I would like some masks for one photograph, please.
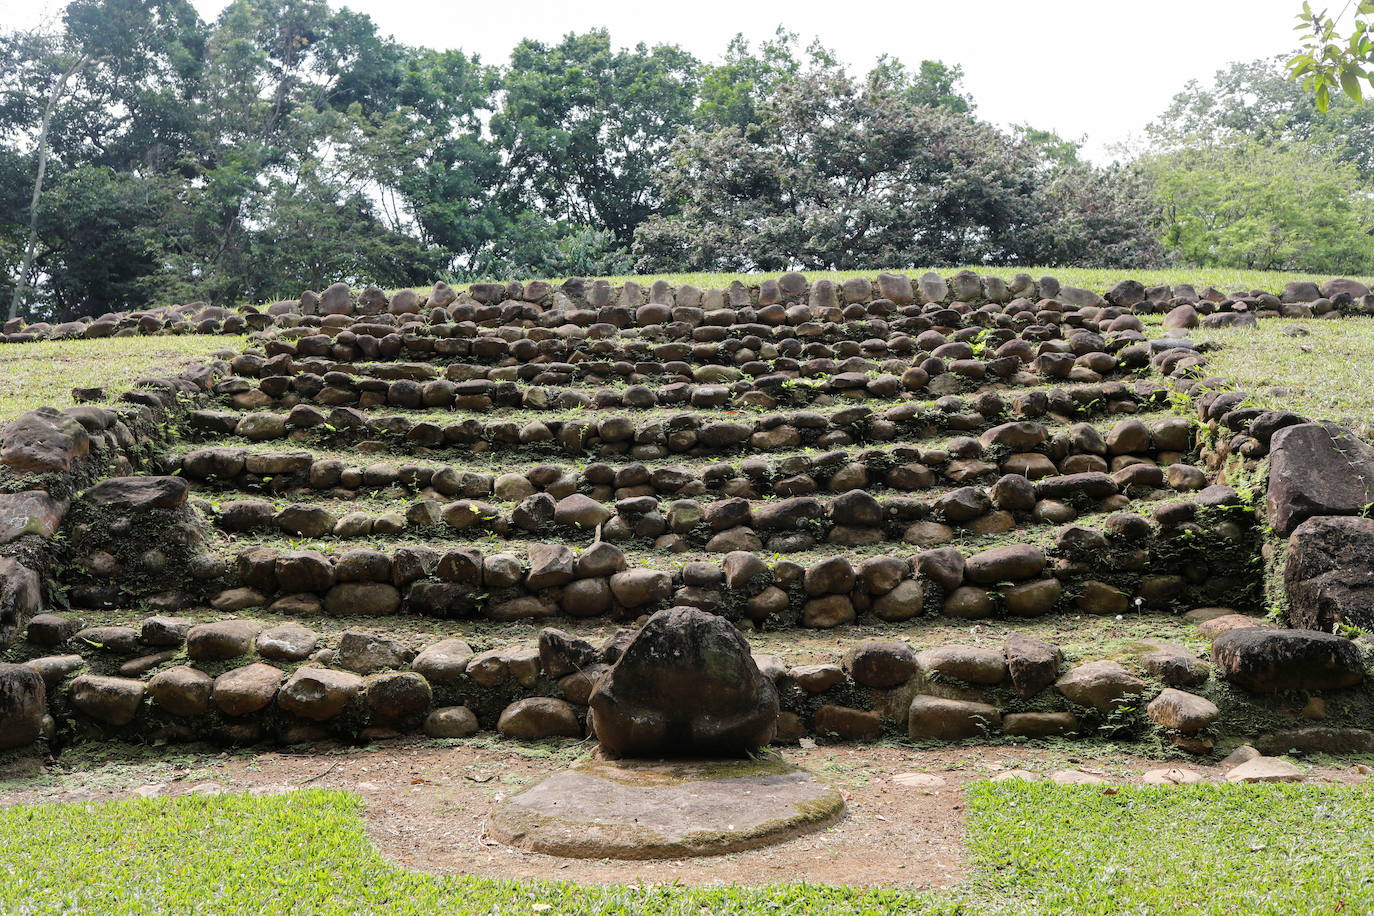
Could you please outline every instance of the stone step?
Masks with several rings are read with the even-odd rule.
[[[1042,418],[1073,421],[1114,414],[1135,414],[1164,406],[1165,388],[1143,381],[1134,388],[1114,383],[1073,389],[1031,390],[1005,398],[987,392],[971,404],[957,397],[928,404],[913,402],[878,411],[863,405],[781,413],[725,415],[657,409],[636,412],[634,416],[603,416],[598,412],[503,412],[500,419],[478,419],[446,410],[377,416],[348,406],[326,411],[300,404],[290,413],[197,410],[188,417],[192,438],[290,442],[331,446],[378,442],[380,448],[460,448],[507,451],[560,451],[573,454],[628,454],[635,458],[656,458],[674,454],[788,450],[804,445],[828,449],[959,433],[980,433],[1011,420],[1035,422]],[[1179,444],[1190,444],[1185,423]]]
[[[420,729],[441,737],[465,737],[483,726],[520,740],[582,736],[589,693],[634,636],[634,631],[528,631],[514,644],[493,632],[476,645],[454,630],[441,638],[246,619],[206,621],[193,618],[157,617],[86,629],[53,642],[51,620],[31,629],[25,667],[40,674],[60,725],[111,737],[134,734],[168,740],[211,738],[232,743],[311,740],[324,737],[377,738]],[[906,637],[857,639],[799,660],[794,642],[774,656],[762,637],[750,647],[762,676],[773,681],[780,700],[778,741],[789,744],[811,734],[821,740],[996,741],[1043,737],[1096,737],[1102,729],[1125,739],[1151,732],[1191,753],[1208,753],[1217,735],[1275,713],[1285,701],[1245,687],[1222,687],[1233,669],[1208,665],[1205,649],[1186,638],[1112,642],[1102,633],[1086,653],[1020,632],[953,642]],[[1363,711],[1314,725],[1270,729],[1256,743],[1341,753],[1368,751],[1374,744],[1374,715]],[[1336,696],[1364,695],[1363,681],[1327,685],[1327,670],[1299,658],[1287,677]]]

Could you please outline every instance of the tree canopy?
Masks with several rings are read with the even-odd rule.
[[[67,318],[168,301],[269,301],[337,280],[394,287],[470,278],[595,275],[644,270],[928,267],[969,263],[1138,267],[1171,261],[1365,269],[1374,160],[1374,104],[1340,97],[1322,100],[1292,82],[1279,62],[1237,63],[1208,84],[1190,84],[1151,127],[1149,152],[1106,169],[1084,160],[1080,143],[1034,125],[996,126],[981,119],[957,65],[881,57],[867,73],[855,74],[822,45],[781,29],[757,42],[739,35],[711,62],[670,43],[620,47],[604,29],[518,44],[506,60],[489,60],[469,50],[409,47],[379,32],[370,18],[319,0],[232,0],[214,21],[203,21],[189,0],[71,0],[54,31],[0,33],[0,295],[31,317]]]

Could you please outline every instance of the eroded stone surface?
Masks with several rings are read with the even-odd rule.
[[[494,839],[519,848],[573,858],[656,859],[726,854],[780,842],[831,825],[844,814],[844,801],[838,792],[807,772],[774,758],[765,760],[660,762],[597,761],[555,774],[524,792],[503,801],[490,816],[489,833]]]
[[[656,613],[639,632],[589,698],[595,730],[603,750],[614,756],[662,757],[676,755],[739,757],[767,744],[775,734],[779,700],[775,686],[760,674],[746,642],[728,621],[692,607],[677,607]]]

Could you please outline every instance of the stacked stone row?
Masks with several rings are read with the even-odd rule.
[[[273,531],[313,538],[431,533],[442,524],[448,534],[545,537],[550,531],[569,536],[595,532],[608,541],[646,540],[659,549],[686,550],[694,543],[713,553],[765,547],[772,552],[801,551],[821,542],[854,547],[895,539],[926,547],[954,539],[957,529],[976,535],[1005,533],[1024,523],[1065,523],[1085,512],[1106,512],[1128,507],[1132,495],[1167,499],[1166,484],[1180,493],[1204,488],[1206,474],[1180,460],[1190,441],[1187,421],[1162,421],[1153,432],[1135,420],[1115,427],[1105,437],[1084,423],[1071,428],[1074,452],[1061,458],[1064,475],[1047,453],[1030,450],[1043,444],[1048,432],[1038,424],[1023,422],[994,427],[979,440],[954,440],[945,451],[947,475],[962,481],[1004,475],[988,487],[963,486],[930,500],[899,496],[879,500],[862,487],[871,483],[867,465],[837,469],[829,482],[854,487],[831,501],[807,495],[819,489],[815,479],[804,473],[774,480],[766,489],[779,499],[760,502],[759,486],[748,478],[727,478],[728,465],[715,466],[705,482],[687,478],[680,469],[631,466],[617,476],[607,464],[572,475],[554,466],[543,466],[527,475],[441,474],[437,487],[432,469],[415,468],[406,475],[423,498],[381,515],[352,510],[341,515],[319,506],[293,504],[280,509],[266,500],[230,500],[211,510],[221,528],[238,533]],[[221,470],[232,479],[249,461],[239,450],[209,449],[190,453],[181,462],[182,473],[192,480],[214,479]],[[933,487],[936,455],[926,455],[926,462],[891,466],[879,479],[896,491]],[[353,470],[358,485],[393,486],[404,495],[397,468],[385,465]],[[343,462],[334,460],[308,466],[315,483],[342,482]],[[515,504],[509,509],[477,499],[444,500],[465,489],[503,497]],[[661,484],[676,486],[678,498],[664,503],[649,484],[656,473]],[[293,472],[290,455],[255,463],[254,467]],[[712,495],[730,497],[714,501],[692,498]]]
[[[331,648],[301,623],[266,628],[247,619],[204,623],[159,615],[132,626],[83,627],[77,618],[43,614],[27,627],[28,662],[0,666],[0,676],[25,703],[0,712],[7,747],[45,734],[54,745],[80,737],[136,736],[141,740],[175,741],[209,739],[242,746],[265,740],[290,743],[326,738],[377,739],[422,730],[433,737],[466,738],[484,727],[515,739],[582,738],[588,730],[586,705],[595,682],[617,659],[634,632],[622,629],[599,646],[556,629],[541,630],[537,646],[514,646],[475,652],[463,639],[447,638],[417,651],[399,641],[366,631],[346,630]],[[1000,648],[951,645],[916,651],[903,642],[867,640],[851,648],[838,663],[792,665],[775,656],[755,655],[757,667],[776,684],[781,702],[777,742],[791,743],[808,734],[829,740],[872,741],[900,734],[915,742],[1089,736],[1104,728],[1131,735],[1151,726],[1186,752],[1207,753],[1224,713],[1209,695],[1229,701],[1229,714],[1242,717],[1247,702],[1296,693],[1308,696],[1309,719],[1320,719],[1325,699],[1365,690],[1364,660],[1350,641],[1326,634],[1276,630],[1236,614],[1211,619],[1211,665],[1178,644],[1157,643],[1142,647],[1130,668],[1112,659],[1067,664],[1057,646],[1015,634]],[[1319,726],[1284,730],[1260,738],[1266,748],[1367,752],[1374,744],[1374,731]],[[1232,697],[1209,686],[1213,668],[1241,695]]]
[[[856,451],[842,449],[815,455],[805,453],[776,457],[757,455],[732,463],[718,461],[699,465],[594,462],[578,469],[553,463],[496,475],[455,466],[380,461],[358,466],[339,458],[320,458],[305,450],[270,452],[231,446],[200,448],[165,458],[164,467],[193,481],[268,493],[315,491],[347,501],[366,491],[401,499],[420,493],[440,502],[459,497],[513,503],[542,492],[557,500],[580,492],[602,502],[640,497],[681,498],[716,494],[753,500],[768,494],[785,497],[877,487],[906,492],[961,485],[1001,473],[1017,473],[1029,479],[1086,472],[1116,473],[1146,460],[1165,468],[1165,481],[1176,490],[1196,490],[1203,481],[1184,463],[1192,447],[1191,424],[1184,418],[1168,417],[1146,424],[1132,419],[1103,432],[1083,421],[1046,432],[1033,446],[1036,455],[998,440],[1010,432],[985,431],[980,438],[961,436],[929,446],[902,445]]]
[[[1143,379],[1130,386],[1118,383],[1024,392],[1005,399],[995,392],[985,392],[971,401],[951,395],[929,402],[905,402],[878,412],[866,404],[829,411],[798,411],[721,419],[693,412],[657,415],[638,420],[624,416],[573,416],[521,422],[420,414],[375,416],[353,407],[335,407],[327,413],[308,405],[299,405],[288,414],[257,411],[196,410],[188,416],[192,436],[215,438],[234,436],[256,442],[291,440],[330,446],[364,446],[367,450],[462,449],[471,452],[561,451],[565,454],[627,455],[639,461],[676,455],[709,455],[747,451],[778,451],[806,446],[831,449],[863,442],[888,442],[903,438],[928,438],[943,433],[981,431],[1009,419],[1072,418],[1139,412],[1142,407],[1164,403],[1167,388]]]
[[[1188,501],[1158,502],[1151,520],[1129,511],[1106,516],[1100,528],[1072,524],[1047,533],[1045,548],[1024,542],[966,556],[955,547],[931,547],[910,558],[891,555],[858,560],[835,555],[804,565],[788,560],[771,562],[752,550],[731,550],[718,562],[695,561],[670,569],[634,566],[621,548],[602,539],[581,550],[562,544],[530,543],[523,552],[486,553],[473,547],[399,546],[389,552],[368,548],[349,549],[332,556],[317,550],[246,549],[231,559],[207,552],[188,558],[185,569],[166,569],[165,556],[149,560],[142,547],[91,549],[77,557],[77,566],[87,571],[69,589],[69,599],[78,606],[118,606],[124,581],[147,583],[144,600],[173,609],[205,598],[217,610],[232,612],[264,607],[278,614],[386,617],[398,613],[511,621],[557,616],[633,618],[670,605],[690,605],[762,628],[794,626],[831,627],[871,614],[875,620],[898,621],[935,613],[964,618],[1036,616],[1061,610],[1119,615],[1135,608],[1172,609],[1194,602],[1213,603],[1250,595],[1256,583],[1243,558],[1255,554],[1248,509],[1232,489],[1214,485]],[[186,490],[180,478],[115,478],[100,486],[130,492],[135,481],[165,504]],[[167,524],[159,515],[148,523]]]
[[[1340,278],[1321,285],[1293,281],[1278,296],[1259,290],[1229,296],[1209,287],[1200,294],[1191,284],[1146,287],[1133,279],[1120,282],[1103,296],[1087,290],[1063,286],[1054,278],[1016,274],[1010,281],[965,271],[948,278],[928,272],[914,282],[904,275],[880,274],[877,279],[855,278],[837,284],[826,279],[810,283],[801,274],[789,274],[748,287],[737,281],[725,290],[701,290],[689,285],[673,286],[660,279],[647,287],[631,281],[616,288],[606,281],[569,280],[557,287],[543,281],[504,284],[476,283],[460,294],[440,282],[424,297],[408,289],[391,296],[372,286],[355,297],[346,285],[338,282],[320,294],[308,290],[297,300],[277,302],[261,310],[249,305],[236,310],[200,303],[105,315],[57,324],[10,319],[0,330],[4,341],[18,343],[49,339],[118,337],[157,334],[234,334],[295,326],[298,320],[322,316],[386,318],[442,323],[455,314],[497,324],[609,308],[633,309],[637,322],[656,325],[670,320],[673,308],[700,309],[750,308],[766,314],[765,321],[811,320],[787,315],[790,306],[825,312],[827,321],[858,319],[912,304],[1004,305],[1020,300],[1052,299],[1077,308],[1114,307],[1128,312],[1149,313],[1187,307],[1205,315],[1210,311],[1293,317],[1336,315],[1346,312],[1374,313],[1374,295],[1360,282]],[[650,308],[640,320],[638,309]]]

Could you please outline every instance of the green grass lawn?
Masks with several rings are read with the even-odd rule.
[[[588,886],[538,881],[517,882],[412,873],[382,860],[365,835],[356,796],[320,789],[264,798],[239,795],[15,807],[0,810],[0,911],[7,913],[372,913],[877,914],[881,913],[1268,914],[1364,913],[1374,910],[1374,847],[1367,834],[1374,812],[1374,795],[1368,789],[1317,785],[1150,787],[1088,787],[976,782],[968,790],[971,876],[965,885],[947,892],[866,890],[808,885],[709,888]]]
[[[135,380],[152,375],[174,374],[190,363],[203,360],[211,353],[224,349],[239,350],[244,344],[244,337],[187,335],[46,341],[0,346],[0,422],[7,421],[28,410],[41,406],[65,407],[72,405],[71,389],[75,387],[106,387],[114,397],[130,388]]]
[[[1336,320],[1264,320],[1254,329],[1194,330],[1193,340],[1216,342],[1224,347],[1208,352],[1207,374],[1231,379],[1251,396],[1255,406],[1293,411],[1314,419],[1331,420],[1353,426],[1368,435],[1374,428],[1374,318],[1359,317]],[[1297,324],[1310,332],[1308,336],[1286,337],[1283,330]]]

